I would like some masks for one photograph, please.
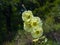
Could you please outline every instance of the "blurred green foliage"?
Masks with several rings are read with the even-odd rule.
[[[15,35],[18,33],[18,30],[20,30],[23,29],[23,22],[21,17],[22,12],[26,10],[32,10],[33,11],[34,16],[39,16],[42,20],[43,22],[44,35],[46,35],[47,33],[49,36],[50,34],[53,35],[50,32],[53,32],[53,34],[54,34],[55,31],[57,33],[59,32],[60,33],[60,0],[0,0],[0,44],[6,41],[11,41],[12,39],[14,39]],[[53,40],[51,40],[51,42],[49,40],[48,43],[46,45],[57,45],[57,44],[55,44],[55,42]],[[50,44],[54,42],[54,44]],[[52,39],[55,37],[52,37]],[[50,34],[48,34],[49,32]],[[48,36],[47,38],[49,38]],[[22,35],[23,33],[21,35]],[[53,41],[53,42],[52,41]],[[48,44],[49,43],[49,44]]]

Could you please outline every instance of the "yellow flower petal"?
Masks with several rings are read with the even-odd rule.
[[[31,26],[34,27],[38,26],[42,26],[42,22],[39,17],[33,17],[31,20]]]
[[[24,22],[24,30],[28,32],[31,32],[32,30],[32,28],[30,22]]]
[[[42,27],[37,28],[33,29],[33,32],[32,30],[31,34],[33,38],[38,38],[42,36],[43,35],[43,31]]]
[[[33,17],[32,11],[28,10],[29,11],[25,11],[22,13],[22,17],[23,21],[26,21],[31,20],[29,19]]]

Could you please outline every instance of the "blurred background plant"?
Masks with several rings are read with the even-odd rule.
[[[43,22],[44,35],[47,37],[48,41],[49,42],[43,43],[42,44],[40,39],[36,44],[37,45],[41,45],[39,44],[44,45],[60,45],[59,42],[60,44],[60,0],[0,0],[0,45],[15,45],[16,42],[16,45],[17,45],[18,41],[20,44],[18,45],[34,45],[32,41],[31,42],[32,39],[30,35],[28,34],[26,34],[28,33],[23,30],[23,23],[22,19],[21,15],[22,17],[22,12],[26,10],[30,10],[33,11],[34,16],[36,16],[40,17]]]

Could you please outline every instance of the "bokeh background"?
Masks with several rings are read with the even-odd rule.
[[[23,12],[26,10],[31,10],[33,12],[34,16],[36,16],[40,17],[43,23],[43,28],[44,32],[43,36],[44,34],[48,40],[46,43],[41,44],[41,43],[39,40],[35,45],[60,45],[60,0],[0,0],[0,45],[34,45],[33,42],[31,41],[32,39],[29,33],[25,32],[23,29],[22,13]]]

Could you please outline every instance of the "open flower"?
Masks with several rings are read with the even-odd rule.
[[[32,11],[28,10],[29,11],[25,11],[22,13],[22,17],[23,21],[29,21],[31,17],[32,19],[33,16]]]
[[[31,32],[32,37],[34,38],[38,38],[42,36],[43,34],[43,29],[41,27],[39,28],[32,29],[34,30]]]
[[[31,18],[31,21],[30,22],[32,27],[37,27],[37,26],[41,27],[42,26],[42,22],[39,17],[35,17]]]
[[[28,32],[31,32],[32,31],[32,27],[30,23],[31,22],[24,22],[24,30]]]

